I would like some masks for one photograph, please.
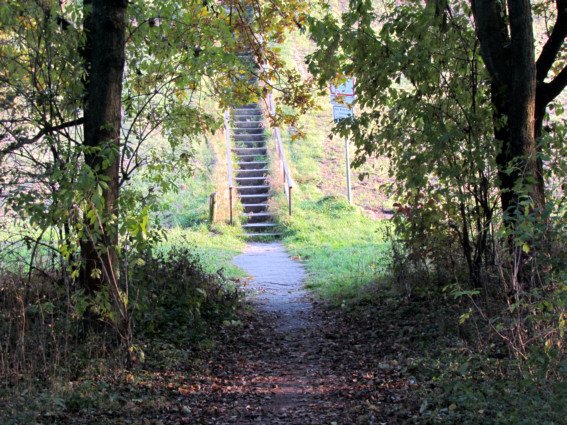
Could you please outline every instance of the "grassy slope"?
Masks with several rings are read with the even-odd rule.
[[[385,231],[388,227],[386,222],[376,222],[363,215],[361,211],[350,205],[344,199],[332,197],[320,197],[314,200],[308,198],[300,199],[294,216],[286,220],[289,227],[288,232],[284,241],[291,253],[303,261],[309,273],[307,285],[322,295],[336,302],[342,301],[346,298],[358,298],[366,294],[361,290],[363,286],[379,278],[387,263],[388,244],[384,240]]]
[[[302,260],[309,273],[307,284],[319,294],[336,302],[365,295],[361,287],[377,279],[387,264],[385,233],[389,226],[387,222],[369,218],[379,216],[375,212],[380,211],[385,198],[379,189],[383,171],[369,181],[359,182],[356,178],[358,172],[353,171],[353,199],[356,206],[349,205],[345,198],[345,175],[342,142],[337,138],[329,137],[332,126],[332,113],[327,97],[323,96],[319,100],[320,110],[314,110],[302,117],[301,122],[306,135],[302,140],[291,142],[287,131],[282,131],[285,146],[296,185],[293,190],[293,214],[290,218],[286,213],[285,198],[279,192],[276,202],[276,209],[280,214],[280,221],[287,227],[284,242],[292,254]],[[311,47],[306,37],[295,32],[282,47],[282,53],[289,64],[306,73],[304,58]],[[384,166],[381,162],[376,161],[370,166]]]
[[[157,251],[167,251],[173,247],[190,246],[200,257],[206,271],[210,273],[220,272],[227,278],[243,277],[243,272],[232,264],[232,258],[243,250],[244,242],[241,237],[242,231],[237,227],[228,226],[225,222],[227,215],[226,208],[227,200],[226,180],[224,135],[220,130],[214,134],[209,134],[197,141],[191,142],[194,154],[192,159],[193,171],[190,175],[177,177],[176,182],[179,191],[164,193],[160,199],[161,203],[158,218],[166,229],[166,239],[158,246]],[[217,195],[217,210],[215,223],[211,225],[209,221],[209,195],[216,191]]]

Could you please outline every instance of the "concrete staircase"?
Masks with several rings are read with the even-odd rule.
[[[268,160],[266,143],[263,124],[263,115],[258,103],[232,108],[232,151],[235,162],[236,184],[237,192],[244,210],[244,222],[243,227],[247,236],[251,238],[266,237],[275,237],[280,235],[277,231],[277,225],[274,221],[273,216],[268,210],[268,201],[270,197],[270,187],[267,179],[268,173]]]

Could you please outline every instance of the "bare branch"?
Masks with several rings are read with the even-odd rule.
[[[22,137],[11,143],[6,147],[0,150],[0,158],[8,154],[26,146],[32,144],[36,142],[46,135],[71,127],[83,124],[83,119],[82,117],[71,121],[65,122],[55,126],[47,126],[40,130],[33,138],[28,138]],[[6,137],[5,133],[4,135],[0,135],[2,137]]]
[[[567,36],[567,0],[556,0],[557,16],[552,32],[545,44],[536,63],[537,75],[537,79],[538,83],[543,83],[545,79],[564,43]]]

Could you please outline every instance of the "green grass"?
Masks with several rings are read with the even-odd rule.
[[[162,225],[169,228],[179,227],[184,228],[201,225],[207,222],[209,212],[208,208],[209,196],[215,189],[213,182],[213,174],[215,159],[210,143],[205,136],[196,141],[192,142],[193,155],[190,173],[178,175],[175,180],[179,191],[174,191],[163,193],[159,201],[159,211],[158,216]]]
[[[337,197],[322,197],[316,200],[303,200],[298,203],[294,215],[284,220],[287,227],[287,232],[284,241],[291,254],[298,257],[304,264],[308,272],[306,285],[322,296],[336,303],[341,303],[346,300],[360,300],[370,294],[363,288],[380,278],[388,264],[388,246],[385,236],[389,223],[385,221],[375,221],[368,218],[356,207],[349,205],[347,201]]]
[[[205,225],[199,225],[186,230],[178,227],[170,229],[166,232],[167,238],[157,248],[157,252],[166,252],[174,247],[189,246],[199,257],[205,270],[209,273],[215,273],[220,272],[224,276],[230,279],[246,276],[244,272],[232,263],[232,258],[242,252],[245,245],[241,237],[241,230],[236,227],[232,227],[223,225],[215,226],[210,229]]]

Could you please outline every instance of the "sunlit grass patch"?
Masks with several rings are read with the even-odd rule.
[[[178,247],[189,246],[194,253],[199,257],[205,270],[209,273],[216,273],[220,271],[226,278],[233,278],[242,277],[246,274],[232,263],[232,258],[242,252],[245,244],[241,236],[242,232],[241,228],[224,225],[217,225],[211,228],[205,225],[201,225],[188,229],[176,228],[168,229],[166,233],[167,237],[157,248],[158,251],[168,251],[174,247]]]
[[[245,276],[244,272],[232,263],[232,258],[236,255],[240,254],[244,248],[245,243],[241,237],[242,230],[240,228],[222,225],[215,226],[210,229],[206,224],[188,229],[183,229],[178,227],[167,230],[167,238],[157,248],[158,251],[167,251],[176,246],[178,247],[189,246],[201,260],[204,269],[209,273],[215,273],[220,272],[227,278],[236,278]]]
[[[299,202],[293,216],[284,220],[287,225],[287,234],[284,240],[291,254],[298,257],[304,264],[309,274],[306,284],[321,295],[336,302],[348,299],[366,297],[364,286],[376,281],[383,273],[388,264],[387,253],[389,245],[385,238],[389,223],[385,221],[375,221],[367,217],[356,207],[349,205],[346,200],[334,197],[324,197],[316,201],[306,200]]]

